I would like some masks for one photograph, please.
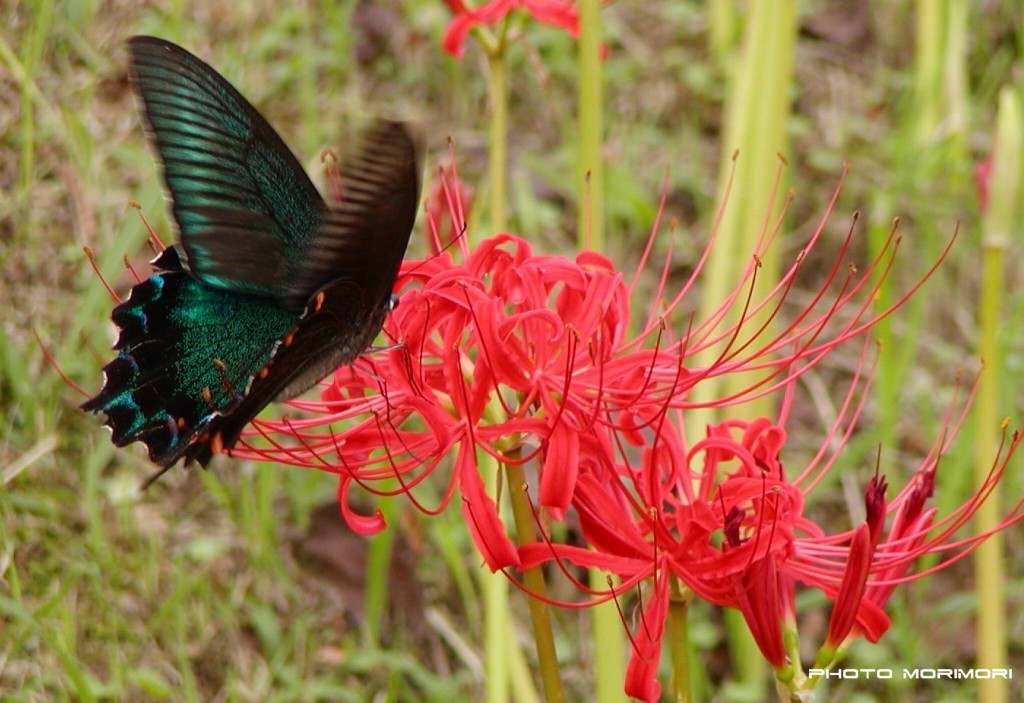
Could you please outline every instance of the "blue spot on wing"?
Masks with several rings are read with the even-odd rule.
[[[111,317],[121,329],[115,348],[119,354],[104,367],[105,383],[99,394],[82,405],[83,409],[105,413],[116,445],[122,446],[135,441],[146,443],[152,461],[165,466],[178,459],[202,428],[219,412],[227,412],[244,393],[255,374],[269,361],[279,340],[292,328],[300,314],[258,297],[224,292],[207,286],[180,269],[158,273],[134,287],[128,299],[114,309]]]

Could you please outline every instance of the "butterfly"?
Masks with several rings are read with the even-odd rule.
[[[393,304],[392,290],[415,219],[420,188],[417,146],[403,123],[377,120],[368,128],[357,156],[341,168],[342,192],[336,202],[326,203],[281,138],[248,101],[213,68],[183,48],[159,38],[138,35],[129,40],[131,83],[139,100],[147,135],[159,158],[180,240],[153,259],[154,274],[133,287],[128,298],[114,308],[111,318],[119,330],[115,358],[104,367],[104,384],[99,393],[81,405],[82,410],[105,413],[115,446],[141,441],[163,472],[181,459],[206,466],[214,454],[231,449],[248,423],[270,402],[287,400],[303,392],[339,366],[352,363],[371,346]]]

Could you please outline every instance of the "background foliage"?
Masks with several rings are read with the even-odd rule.
[[[137,488],[152,469],[138,447],[115,451],[96,419],[76,411],[80,398],[48,365],[32,334],[38,332],[69,376],[89,391],[96,389],[112,335],[109,298],[85,262],[82,246],[94,248],[100,267],[123,292],[132,279],[118,273],[125,253],[138,265],[147,258],[144,229],[128,203],[135,199],[159,232],[172,230],[126,80],[126,37],[156,33],[208,59],[258,107],[315,175],[322,147],[346,142],[348,114],[381,113],[420,121],[428,136],[427,180],[454,138],[463,181],[482,186],[486,93],[474,50],[460,63],[439,50],[449,10],[437,1],[161,2],[0,1],[0,384],[0,697],[6,701],[190,700],[259,701],[472,700],[481,686],[471,546],[457,516],[423,521],[402,502],[385,505],[393,529],[372,544],[345,532],[332,505],[335,480],[325,475],[221,460],[211,471],[173,471],[143,495]],[[934,434],[956,368],[972,362],[979,269],[978,203],[972,172],[989,151],[997,91],[1019,84],[1024,41],[1019,3],[994,0],[971,5],[964,90],[929,128],[921,128],[932,108],[914,89],[913,3],[806,3],[801,16],[788,177],[798,196],[790,218],[793,251],[821,213],[844,161],[852,168],[835,220],[837,242],[851,210],[862,209],[869,229],[902,217],[908,261],[929,261],[961,222],[961,236],[946,267],[887,333],[896,370],[888,388],[899,403],[880,403],[849,461],[871,461],[881,436],[888,436],[892,463],[920,453]],[[678,222],[673,270],[682,277],[693,264],[714,214],[725,65],[710,50],[707,8],[700,2],[616,3],[605,8],[609,253],[628,270],[649,228],[667,172],[668,214]],[[563,32],[541,28],[513,55],[510,228],[547,252],[572,252],[575,46]],[[970,568],[966,563],[905,591],[893,601],[895,625],[880,646],[857,648],[851,665],[968,666],[972,659]],[[1021,255],[1013,251],[1006,289],[1006,414],[1021,416]],[[1011,665],[1024,674],[1024,566],[1024,534],[1008,533]],[[558,626],[567,678],[585,700],[589,678],[586,616],[564,612]],[[851,700],[970,700],[970,683],[926,684],[915,690],[860,683],[844,690]],[[717,614],[708,612],[694,636],[707,655],[707,677],[716,683],[728,672]],[[809,448],[832,382],[845,371],[840,360],[812,377],[807,414]],[[958,469],[944,474],[970,482],[970,436],[961,438]],[[414,234],[410,256],[423,255],[423,239]],[[1018,470],[1007,495],[1024,491]],[[834,505],[848,501],[837,481]]]

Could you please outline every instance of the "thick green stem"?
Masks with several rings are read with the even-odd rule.
[[[914,97],[911,115],[914,122],[914,142],[920,147],[949,139],[962,142],[965,137],[969,106],[967,83],[967,46],[970,32],[968,17],[969,4],[958,0],[918,0],[915,4],[915,28]]]
[[[787,142],[786,127],[791,110],[790,93],[797,22],[795,0],[758,0],[750,4],[743,41],[741,60],[735,64],[725,110],[725,128],[720,159],[718,202],[723,202],[727,191],[733,153],[739,152],[730,194],[707,266],[700,319],[707,319],[730,293],[754,254],[752,247],[771,219],[768,209],[776,199],[778,154],[784,153]],[[759,290],[768,290],[777,281],[779,267],[778,246],[761,255],[762,266],[758,274]],[[704,400],[718,397],[722,392],[719,384],[734,383],[737,389],[749,385],[749,381],[732,374],[718,380],[709,378],[693,389]],[[695,361],[696,365],[712,360],[720,353],[719,349],[709,348],[705,357]],[[757,320],[751,320],[750,329],[756,328]],[[730,322],[740,316],[738,308]],[[702,426],[706,416],[700,419],[698,426]]]
[[[508,93],[504,33],[504,29],[499,37],[492,39],[489,35],[477,36],[487,56],[490,106],[488,172],[490,235],[506,230],[506,190],[508,111]],[[500,703],[508,699],[509,677],[511,615],[509,605],[509,586],[504,573],[487,573],[481,575],[485,615],[485,651],[486,699],[488,703]],[[498,486],[500,466],[491,456],[481,453],[478,465],[487,485]]]
[[[369,648],[378,648],[382,646],[380,637],[385,613],[389,607],[388,598],[388,581],[392,576],[390,568],[395,545],[396,501],[395,496],[383,496],[378,499],[377,507],[391,527],[375,535],[370,541],[367,559],[365,590],[365,623],[364,634],[366,643]]]
[[[914,113],[916,117],[915,137],[918,144],[923,144],[932,141],[939,125],[941,113],[941,88],[942,66],[944,14],[944,3],[933,0],[916,0],[914,12],[915,22],[914,95]]]
[[[589,612],[592,628],[594,671],[594,703],[614,703],[627,700],[623,690],[623,682],[626,676],[625,659],[627,650],[625,640],[625,629],[614,600],[592,607]],[[590,585],[596,591],[608,590],[608,573],[593,568],[590,572]]]
[[[577,245],[580,250],[588,248],[599,252],[604,250],[604,184],[602,157],[603,127],[603,100],[602,93],[600,0],[579,0],[580,34],[578,49],[579,80],[578,84],[579,156],[579,183],[577,238]]]
[[[559,666],[554,640],[550,609],[546,597],[546,586],[542,569],[538,566],[523,571],[524,582],[531,595],[528,601],[537,653],[542,685],[547,703],[560,703],[564,698]],[[519,544],[535,543],[537,538],[533,514],[526,491],[524,467],[518,464],[508,464],[505,468],[517,539]]]
[[[489,128],[488,180],[490,220],[490,235],[506,231],[507,152],[508,102],[507,70],[503,50],[500,48],[493,53],[488,53],[488,79],[491,113]]]
[[[979,353],[986,363],[976,399],[975,483],[979,488],[986,482],[995,458],[1001,412],[1001,346],[999,337],[1004,289],[1004,255],[1006,247],[1015,239],[1020,239],[1018,203],[1021,196],[1022,168],[1020,152],[1024,142],[1021,126],[1022,117],[1017,95],[1008,88],[1001,92],[989,187],[988,207],[983,220],[983,262],[982,287],[979,314]],[[977,620],[977,667],[987,669],[1005,669],[1007,660],[1004,544],[1001,533],[995,533],[974,552],[978,609]],[[990,533],[999,523],[1001,511],[1001,492],[998,484],[975,516],[975,529],[978,534]],[[1005,681],[978,680],[978,700],[984,703],[1005,703],[1010,695]]]
[[[504,703],[509,700],[509,671],[511,639],[509,635],[511,624],[511,615],[509,605],[509,586],[507,578],[502,572],[493,572],[483,563],[479,569],[479,573],[484,612],[484,643],[485,703]],[[478,467],[487,485],[496,486],[500,469],[497,462],[488,454],[481,452],[478,458]]]
[[[709,0],[708,4],[709,32],[709,47],[718,69],[723,71],[727,68],[735,43],[737,22],[736,15],[736,9],[732,0]]]
[[[791,109],[790,99],[797,23],[796,0],[756,0],[749,3],[740,61],[734,64],[727,101],[719,186],[719,203],[725,198],[733,152],[740,150],[731,192],[707,266],[699,319],[708,319],[733,289],[753,255],[752,247],[772,219],[768,210],[776,202],[778,155],[786,150],[786,127]],[[725,613],[736,679],[753,699],[766,699],[767,667],[742,618],[731,611]],[[735,373],[706,380],[694,388],[689,399],[699,405],[751,386],[751,379]],[[775,246],[761,258],[755,300],[777,282],[780,262]],[[708,412],[689,412],[686,418],[687,437],[702,437],[706,424],[721,419]],[[736,410],[745,414],[771,416],[774,412],[766,399]],[[710,364],[722,350],[708,347],[705,354],[694,356],[693,366]],[[757,329],[762,320],[755,317],[746,322],[746,329]],[[725,324],[736,322],[741,312],[738,308]],[[764,333],[772,336],[770,327]]]
[[[581,250],[605,251],[605,210],[603,154],[603,88],[602,81],[600,0],[582,0],[579,4],[580,32],[578,47],[578,123],[579,127],[577,247]],[[594,701],[602,703],[613,703],[624,699],[622,683],[625,677],[625,632],[614,601],[592,607],[590,613],[593,632],[594,680]],[[596,591],[607,588],[605,571],[592,570],[590,576],[591,585]]]
[[[670,655],[672,664],[674,700],[678,703],[690,703],[692,697],[688,629],[688,615],[692,592],[684,588],[673,577],[672,582],[672,597],[669,605],[668,624]]]

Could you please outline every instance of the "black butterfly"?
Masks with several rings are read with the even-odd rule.
[[[163,164],[163,173],[180,233],[179,245],[166,249],[152,263],[157,272],[133,288],[128,299],[113,309],[112,319],[119,328],[116,358],[104,367],[105,383],[101,391],[81,406],[84,410],[105,413],[117,447],[141,440],[153,461],[167,469],[179,459],[206,465],[212,455],[234,446],[243,428],[269,403],[295,397],[340,365],[352,363],[375,339],[391,306],[392,290],[415,219],[420,187],[417,149],[404,124],[378,120],[368,131],[359,155],[342,169],[342,200],[326,204],[280,137],[236,89],[207,64],[180,47],[159,38],[139,36],[129,40],[132,84],[141,101],[146,131]]]

